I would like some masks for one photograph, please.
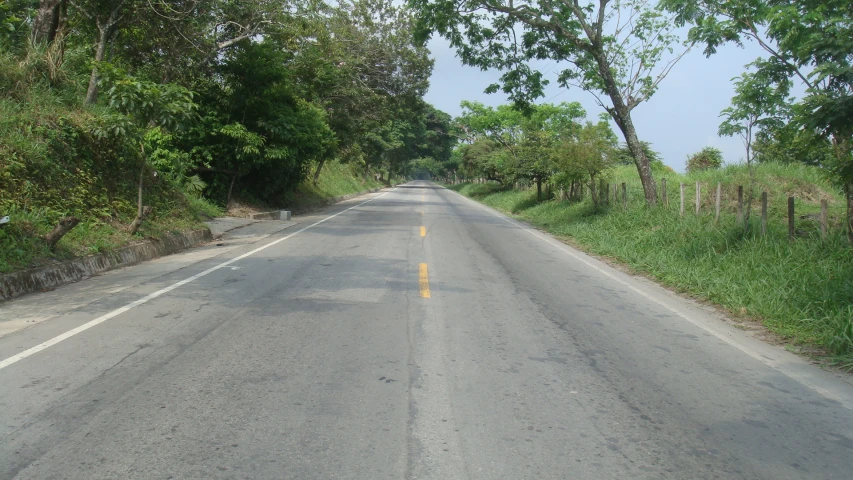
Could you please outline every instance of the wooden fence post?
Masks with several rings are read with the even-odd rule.
[[[715,223],[718,222],[719,216],[720,216],[721,200],[721,182],[718,182],[716,191],[715,208]]]
[[[767,192],[765,190],[761,195],[761,234],[762,236],[766,235],[767,220],[768,206]]]
[[[696,182],[695,203],[695,212],[697,216],[699,215],[700,211],[700,182],[698,181]]]
[[[680,214],[683,218],[684,214],[684,195],[685,185],[682,181],[682,183],[680,183]]]
[[[827,211],[828,207],[826,199],[821,199],[820,222],[820,229],[821,239],[825,241],[827,238]]]
[[[627,187],[625,182],[624,182],[620,185],[622,185],[622,198],[623,208],[627,209]]]
[[[613,185],[613,204],[614,206],[618,205],[618,190],[619,186],[618,183],[617,183]]]
[[[605,198],[605,201],[608,206],[611,205],[610,194],[610,185],[611,184],[608,183],[604,184],[603,194]]]
[[[738,186],[738,191],[737,218],[737,222],[739,225],[743,223],[743,186]]]
[[[661,187],[662,203],[666,206],[668,206],[668,201],[666,185],[666,178],[661,178]]]
[[[795,209],[795,198],[792,196],[788,198],[788,228],[789,240],[793,241],[795,236],[795,221],[794,217]]]

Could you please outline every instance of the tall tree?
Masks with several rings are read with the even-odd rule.
[[[656,188],[651,168],[633,122],[631,112],[656,91],[660,83],[685,52],[674,54],[672,47],[677,41],[670,20],[650,5],[649,0],[602,0],[584,3],[575,0],[570,2],[497,0],[409,0],[421,15],[421,38],[426,39],[433,30],[447,38],[465,64],[505,71],[500,85],[492,85],[486,91],[493,92],[501,88],[517,103],[526,104],[541,96],[547,82],[542,72],[533,69],[528,62],[535,59],[556,61],[560,65],[569,65],[558,75],[562,87],[576,86],[592,93],[621,130],[633,157],[643,184],[645,197],[649,204],[656,203]]]

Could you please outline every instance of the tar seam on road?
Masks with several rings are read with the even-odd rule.
[[[420,296],[423,298],[430,298],[430,292],[428,272],[428,268],[426,263],[420,263],[419,268],[419,274]]]
[[[330,216],[324,218],[293,233],[248,252],[155,292],[77,327],[17,354],[0,361],[0,370],[5,368],[21,360],[50,347],[104,322],[175,289],[192,282],[213,272],[284,241],[305,231],[340,215],[374,200],[382,197],[394,190],[391,190]]]
[[[782,367],[779,362],[764,356],[754,351],[747,346],[705,325],[701,321],[695,320],[681,311],[668,305],[649,294],[588,261],[572,251],[571,247],[555,239],[549,237],[532,228],[459,193],[452,190],[446,189],[458,195],[465,200],[510,224],[515,226],[555,247],[596,271],[654,303],[666,309],[714,336],[716,338],[764,364],[769,366],[826,397],[843,404],[846,408],[853,409],[853,405],[844,398],[839,396],[815,383],[806,376]]]

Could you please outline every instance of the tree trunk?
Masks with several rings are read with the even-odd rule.
[[[539,176],[536,177],[537,193],[537,202],[541,202],[542,192],[542,178]]]
[[[56,227],[44,237],[50,248],[53,249],[58,241],[66,234],[76,226],[81,221],[78,218],[69,216],[61,219]]]
[[[649,161],[644,152],[642,146],[635,129],[629,111],[625,109],[624,115],[618,115],[622,118],[613,117],[625,137],[627,145],[633,156],[635,161],[644,191],[645,198],[648,205],[655,206],[657,199],[656,184],[651,169]]]
[[[853,245],[853,183],[849,183],[846,185],[847,213],[847,233],[849,242]]]
[[[106,53],[107,44],[110,36],[110,31],[111,27],[103,26],[103,27],[99,25],[99,39],[96,47],[95,62],[96,62],[92,69],[87,92],[85,102],[88,105],[94,104],[97,100],[98,88],[98,63],[104,61]]]
[[[648,205],[654,206],[657,200],[656,185],[651,169],[650,163],[643,150],[642,145],[637,135],[631,116],[631,106],[626,103],[613,76],[611,68],[603,49],[599,46],[593,53],[598,65],[598,69],[605,83],[605,89],[614,106],[606,109],[622,132],[629,150],[633,156],[643,186],[645,199]]]
[[[33,25],[32,35],[33,43],[38,44],[49,44],[53,42],[56,36],[60,26],[65,7],[66,0],[41,0]]]
[[[325,158],[321,158],[314,173],[313,178],[313,183],[315,186],[318,182],[321,170],[325,162]]]
[[[596,186],[595,175],[590,175],[590,181],[589,185],[591,198],[595,207],[599,207],[599,193]]]
[[[128,227],[128,233],[133,236],[138,230],[142,224],[145,219],[149,216],[152,211],[152,207],[148,206],[144,206],[139,214]]]
[[[143,161],[142,165],[140,169],[138,183],[138,209],[137,216],[141,217],[143,213],[143,197],[144,175],[145,170],[144,155],[144,144],[142,148]]]
[[[237,176],[233,174],[232,179],[232,180],[229,187],[228,194],[226,200],[226,210],[230,209],[231,207],[231,202],[233,189]]]

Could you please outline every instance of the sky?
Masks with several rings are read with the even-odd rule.
[[[677,171],[683,172],[687,156],[709,146],[720,148],[727,163],[739,163],[744,157],[744,147],[740,137],[721,137],[717,135],[721,111],[728,106],[733,93],[732,79],[745,71],[744,66],[764,53],[759,46],[748,42],[744,48],[728,45],[721,47],[715,55],[706,59],[700,46],[686,54],[660,85],[659,89],[650,99],[636,107],[631,114],[640,139],[651,143],[653,150],[660,152],[664,162]],[[501,74],[496,71],[482,71],[478,68],[463,65],[445,39],[433,37],[429,44],[435,64],[425,101],[454,116],[461,114],[460,101],[465,100],[477,101],[493,106],[509,103],[504,93],[484,94],[484,90],[489,84],[497,82]],[[589,120],[595,120],[604,110],[596,104],[592,94],[576,88],[564,89],[552,81],[540,102],[556,103],[576,101],[585,107]],[[547,67],[554,62],[542,62],[538,68]],[[614,131],[621,135],[613,123]],[[550,78],[556,79],[556,72]]]

